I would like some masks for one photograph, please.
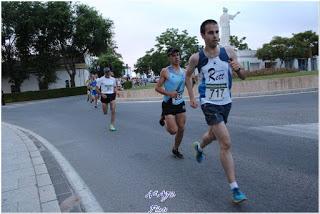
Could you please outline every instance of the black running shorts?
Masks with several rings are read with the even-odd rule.
[[[206,121],[209,126],[220,123],[221,122],[227,123],[228,116],[231,109],[232,103],[231,103],[224,105],[216,105],[208,103],[206,103],[201,105],[201,108],[205,116]]]
[[[103,94],[107,96],[107,98],[103,98],[101,95],[101,101],[102,103],[106,103],[107,104],[116,99],[116,93],[112,93],[114,94]]]
[[[175,115],[177,114],[186,112],[185,103],[184,101],[181,103],[177,105],[173,105],[173,104],[169,102],[167,103],[163,101],[162,104],[162,115]]]

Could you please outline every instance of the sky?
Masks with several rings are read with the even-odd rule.
[[[154,47],[156,43],[156,37],[160,35],[169,28],[178,28],[180,33],[184,30],[187,30],[189,36],[196,36],[200,45],[205,45],[199,32],[200,24],[207,19],[213,19],[219,22],[223,7],[228,8],[228,13],[234,15],[237,11],[241,12],[230,23],[231,35],[235,35],[239,38],[246,37],[245,41],[248,45],[250,49],[255,50],[262,47],[263,44],[271,41],[273,36],[291,37],[293,33],[298,33],[310,30],[315,31],[319,36],[319,1],[257,1],[245,0],[247,1],[230,0],[226,1],[216,0],[103,0],[81,0],[80,2],[88,5],[94,8],[105,18],[111,19],[114,23],[114,39],[118,47],[117,52],[122,55],[124,63],[129,65],[132,69],[138,58],[143,57],[147,51]]]

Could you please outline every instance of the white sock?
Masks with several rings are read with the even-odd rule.
[[[235,188],[239,188],[237,182],[235,181],[229,184],[231,189],[231,190]]]

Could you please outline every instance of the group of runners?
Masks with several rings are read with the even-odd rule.
[[[185,86],[189,95],[190,105],[193,109],[199,107],[193,91],[193,85],[192,76],[197,67],[199,76],[199,101],[209,129],[204,133],[201,140],[192,143],[195,154],[196,161],[200,163],[205,159],[205,155],[204,151],[205,147],[214,141],[217,141],[220,147],[220,160],[232,192],[232,199],[235,204],[247,200],[246,195],[240,190],[236,180],[234,160],[231,151],[231,140],[229,132],[226,125],[232,104],[231,94],[232,78],[233,72],[237,74],[240,79],[245,79],[245,74],[238,61],[234,49],[230,47],[223,47],[219,46],[220,37],[218,23],[214,20],[209,19],[203,22],[200,27],[201,36],[205,43],[205,47],[198,52],[191,55],[186,69],[180,68],[180,50],[176,47],[172,47],[167,50],[167,53],[170,65],[162,69],[160,73],[160,80],[156,83],[155,90],[159,93],[164,95],[162,105],[162,113],[159,121],[160,125],[165,127],[168,133],[175,136],[172,148],[172,153],[176,158],[183,159],[183,155],[179,149],[183,138],[186,119],[186,109],[183,95]],[[111,116],[111,123],[109,129],[113,131],[116,130],[114,126],[115,116],[116,81],[111,75],[110,69],[106,68],[104,76],[91,82],[90,86],[92,87],[91,93],[94,98],[95,105],[100,94],[104,114],[107,114],[107,106],[110,102]]]
[[[185,102],[183,97],[184,89],[186,86],[189,96],[191,108],[197,108],[198,106],[192,87],[192,75],[197,67],[199,74],[199,101],[209,129],[203,134],[202,139],[193,143],[193,147],[195,152],[196,161],[200,163],[205,159],[204,148],[213,141],[217,141],[220,147],[220,160],[232,192],[232,198],[234,203],[239,203],[248,199],[246,195],[240,190],[236,180],[234,162],[231,151],[231,140],[229,132],[226,125],[232,104],[231,94],[232,76],[234,71],[240,79],[245,79],[245,75],[244,71],[237,60],[237,56],[233,48],[219,46],[220,37],[218,23],[214,20],[206,20],[201,24],[200,29],[201,36],[205,43],[205,47],[198,52],[191,55],[186,70],[180,67],[180,56],[179,49],[174,47],[168,49],[167,53],[170,63],[168,67],[161,69],[160,78],[154,89],[164,96],[162,104],[162,114],[159,122],[161,126],[165,126],[168,133],[175,136],[174,142],[172,148],[172,153],[178,158],[183,158],[183,154],[178,150],[183,138],[186,119],[186,113]]]
[[[105,69],[104,67],[104,75],[99,78],[97,74],[90,74],[90,77],[86,84],[87,86],[87,95],[88,93],[87,101],[94,102],[94,107],[97,108],[99,98],[102,105],[102,110],[104,115],[108,115],[108,108],[110,109],[111,113],[111,121],[109,126],[109,130],[112,131],[116,131],[115,124],[115,114],[116,102],[115,102],[117,91],[117,82],[115,78],[113,77],[112,72],[110,68],[106,67]]]

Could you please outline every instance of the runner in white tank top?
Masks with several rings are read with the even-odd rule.
[[[237,57],[233,49],[229,47],[225,48],[221,48],[218,46],[219,38],[219,27],[216,21],[212,20],[207,20],[202,23],[200,29],[202,38],[204,39],[205,44],[205,48],[198,53],[193,54],[190,58],[188,67],[186,73],[186,85],[190,99],[190,103],[191,107],[196,108],[198,104],[194,96],[192,89],[192,83],[191,76],[197,66],[200,75],[199,82],[199,90],[201,107],[208,125],[208,130],[202,137],[201,143],[196,141],[193,144],[196,154],[196,159],[199,163],[203,161],[205,157],[203,149],[214,140],[218,141],[220,148],[220,159],[232,192],[232,198],[234,203],[239,203],[247,199],[246,195],[241,192],[236,181],[234,162],[231,151],[231,141],[229,132],[226,126],[228,115],[231,108],[232,69],[241,79],[245,79],[244,72],[237,60]]]

